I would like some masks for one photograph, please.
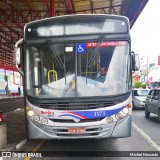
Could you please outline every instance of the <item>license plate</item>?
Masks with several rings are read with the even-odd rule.
[[[86,133],[86,129],[84,128],[68,128],[68,133],[71,134],[82,134]]]

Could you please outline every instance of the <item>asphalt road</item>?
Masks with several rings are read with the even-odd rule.
[[[145,133],[159,146],[160,146],[160,122],[158,120],[158,116],[154,114],[151,113],[149,118],[146,118],[144,112],[144,110],[136,110],[132,112],[132,118],[134,123]]]
[[[156,160],[160,159],[160,157],[146,157],[141,157],[141,155],[136,157],[125,157],[127,156],[120,157],[116,157],[118,154],[126,155],[127,151],[129,151],[129,154],[133,152],[136,153],[147,153],[147,151],[153,151],[153,153],[158,153],[158,151],[160,151],[160,124],[156,115],[152,114],[151,114],[150,118],[147,119],[144,115],[144,110],[136,110],[132,112],[132,117],[133,121],[132,126],[132,136],[128,138],[111,139],[89,140],[58,140],[36,141],[31,141],[23,147],[23,151],[28,150],[32,148],[32,150],[36,148],[36,151],[42,151],[42,153],[49,151],[49,153],[58,153],[58,157],[46,158],[42,158],[47,160],[52,159],[71,160],[69,159],[78,160],[83,160],[81,159],[90,160],[108,159],[117,160],[136,160],[143,159]],[[69,154],[72,153],[79,154],[77,155],[81,157],[67,157],[67,152],[69,156]],[[108,153],[112,153],[112,156],[115,154],[115,157],[109,157],[110,158],[104,157],[105,153],[107,155]],[[83,157],[83,153],[86,154],[86,157]],[[101,157],[95,156],[93,155],[97,154]],[[40,159],[38,158],[30,158],[33,159]],[[111,151],[117,151],[115,152],[109,152]],[[36,143],[35,147],[34,143]]]

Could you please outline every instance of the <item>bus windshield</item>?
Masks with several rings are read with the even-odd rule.
[[[97,40],[93,41],[79,41],[63,43],[54,43],[50,39],[46,44],[38,45],[31,45],[27,47],[26,54],[26,88],[27,94],[31,96],[46,97],[76,97],[99,96],[105,96],[126,93],[131,89],[130,61],[129,48],[129,43],[126,41],[108,41],[103,39],[105,38],[101,37]]]
[[[133,90],[133,95],[136,96],[147,96],[149,91],[150,90],[144,89],[140,89],[136,90],[137,89]]]

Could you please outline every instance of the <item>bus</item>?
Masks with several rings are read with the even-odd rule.
[[[107,138],[118,138],[131,136],[131,122],[132,100],[132,69],[134,69],[135,63],[134,56],[131,51],[131,43],[129,21],[126,17],[100,14],[96,14],[88,15],[67,15],[48,18],[31,22],[25,25],[24,30],[24,37],[15,44],[15,64],[18,70],[23,77],[25,104],[25,113],[28,139],[56,139]],[[106,71],[101,76],[101,69]]]

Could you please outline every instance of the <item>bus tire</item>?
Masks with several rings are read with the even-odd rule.
[[[148,118],[150,114],[150,112],[148,110],[147,105],[145,105],[145,117],[147,117]]]

